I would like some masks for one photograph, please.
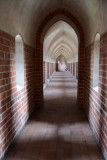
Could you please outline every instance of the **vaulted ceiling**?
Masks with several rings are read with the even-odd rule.
[[[58,56],[62,55],[66,58],[67,62],[76,61],[78,61],[78,40],[77,36],[75,32],[72,27],[63,21],[59,21],[53,25],[48,31],[46,34],[44,41],[43,48],[43,57],[44,61],[48,61],[55,62]]]
[[[24,41],[25,42],[33,46],[35,46],[35,42],[36,34],[38,27],[44,18],[50,13],[60,8],[60,9],[64,9],[68,11],[78,20],[82,27],[84,32],[85,37],[86,45],[92,41],[93,41],[94,37],[97,32],[102,33],[105,29],[106,31],[107,23],[107,18],[106,14],[107,8],[107,0],[0,0],[0,29],[2,29],[6,31],[14,36],[18,34],[19,34],[23,37]]]

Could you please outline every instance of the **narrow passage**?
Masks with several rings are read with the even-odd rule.
[[[53,77],[49,85],[46,89],[44,95],[44,107],[34,113],[33,114],[28,123],[23,130],[22,133],[7,155],[6,160],[102,160],[99,148],[96,143],[95,139],[92,133],[89,125],[83,110],[80,110],[77,105],[77,85],[75,80],[70,73],[66,72],[56,72]]]

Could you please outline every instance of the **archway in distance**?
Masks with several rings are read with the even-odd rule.
[[[45,36],[43,46],[43,61],[48,62],[55,63],[59,62],[57,60],[59,56],[60,56],[61,59],[61,56],[65,58],[66,60],[66,64],[69,63],[78,62],[78,38],[73,28],[67,23],[63,21],[58,21],[50,27]],[[62,70],[65,70],[63,65],[61,65],[59,66],[63,68]],[[55,65],[58,66],[57,64]],[[57,71],[57,67],[56,68]]]
[[[67,69],[67,62],[66,58],[62,55],[59,55],[56,60],[56,71],[66,71]]]
[[[35,80],[36,84],[39,84],[35,86],[36,92],[37,93],[35,99],[36,97],[36,105],[39,107],[43,105],[43,69],[43,41],[46,34],[48,30],[53,24],[59,20],[63,20],[69,24],[71,26],[72,26],[78,36],[79,43],[78,48],[79,46],[78,57],[78,75],[79,73],[78,80],[78,88],[77,97],[78,101],[77,102],[80,108],[84,108],[84,93],[85,73],[85,67],[84,69],[85,61],[85,44],[83,28],[82,27],[78,20],[69,12],[63,9],[58,9],[48,14],[40,24],[37,31],[36,36],[36,51],[35,49],[36,54],[35,61],[36,59],[35,77],[36,77]]]

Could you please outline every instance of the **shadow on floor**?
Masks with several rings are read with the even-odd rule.
[[[61,81],[58,80],[56,75],[62,76],[62,80],[63,82],[63,76],[69,79],[73,77],[68,73],[59,72],[53,75],[52,83],[50,81],[49,87],[45,90],[44,99],[44,106],[39,110],[33,113],[28,123],[23,130],[21,134],[11,148],[7,156],[6,160],[103,160],[99,148],[96,143],[90,128],[86,117],[83,110],[79,110],[77,103],[77,85],[74,81],[68,84],[68,80],[64,81],[62,86]]]

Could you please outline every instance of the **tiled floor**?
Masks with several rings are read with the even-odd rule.
[[[51,82],[48,87],[45,91],[44,100],[45,98],[44,107],[33,114],[29,122],[25,127],[22,133],[12,148],[7,156],[6,160],[102,160],[98,146],[97,146],[84,113],[83,110],[78,109],[77,103],[77,86],[75,81],[71,75],[67,72],[58,72],[55,73]]]

